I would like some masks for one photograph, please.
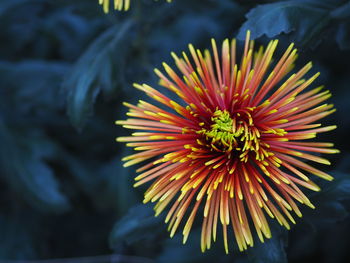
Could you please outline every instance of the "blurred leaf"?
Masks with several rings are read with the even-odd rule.
[[[332,200],[339,201],[343,200],[350,199],[350,178],[349,174],[336,171],[333,172],[335,179],[333,182],[328,183],[327,186],[322,189],[322,194],[318,195],[320,197],[321,195],[326,197],[327,199]]]
[[[192,230],[188,240],[185,246],[182,242],[182,235],[178,234],[172,238],[168,238],[164,243],[164,248],[163,250],[156,260],[156,262],[163,263],[161,262],[174,263],[189,263],[202,262],[200,263],[209,262],[220,262],[219,257],[214,257],[216,251],[210,250],[203,254],[200,249],[200,237],[201,233],[200,229],[195,229],[197,230]],[[221,250],[222,253],[217,253],[220,254],[225,255],[224,250]]]
[[[124,217],[117,221],[112,230],[110,235],[109,242],[111,248],[115,248],[119,246],[123,243],[130,245],[141,240],[153,238],[157,235],[164,231],[166,227],[163,223],[163,219],[161,216],[157,217],[154,216],[154,212],[150,205],[141,205],[143,204],[132,207]]]
[[[1,1],[0,12],[0,17],[6,14],[13,9],[19,8],[18,7],[18,6],[29,3],[42,3],[46,1],[47,0],[3,0]]]
[[[101,179],[98,174],[96,170],[96,164],[93,162],[86,163],[84,160],[82,160],[77,156],[72,155],[68,152],[63,149],[60,149],[58,159],[60,163],[64,164],[66,169],[69,171],[72,176],[72,178],[78,189],[87,195],[92,199],[99,199],[95,195],[97,191],[97,187],[96,187]],[[95,200],[91,200],[92,203]]]
[[[68,60],[75,59],[82,53],[82,49],[85,49],[90,40],[99,28],[100,21],[92,18],[88,19],[76,13],[74,9],[70,7],[66,8],[61,8],[51,14],[45,21],[42,26],[42,35],[46,37],[50,41],[52,41],[52,43],[63,57]],[[74,45],[71,44],[73,41]]]
[[[169,31],[161,28],[152,32],[152,36],[149,40],[152,51],[156,53],[157,63],[161,62],[158,58],[160,57],[167,58],[172,51],[179,53],[187,48],[188,43],[196,44],[205,42],[212,37],[217,37],[222,29],[218,23],[213,19],[207,16],[190,14],[188,15],[184,15],[180,18],[176,20],[176,22],[172,24]],[[186,26],[186,31],[184,32],[183,30]],[[215,32],[215,35],[212,35],[212,32]],[[159,43],[165,43],[160,46]]]
[[[172,238],[167,237],[164,241],[162,245],[163,249],[156,259],[156,262],[163,263],[163,262],[172,263],[208,263],[217,262],[228,263],[232,262],[237,263],[243,263],[247,262],[247,258],[245,254],[239,252],[238,248],[235,242],[230,242],[231,240],[233,241],[234,237],[232,232],[229,232],[229,250],[229,254],[226,254],[225,251],[222,238],[221,231],[219,231],[217,241],[213,243],[211,248],[204,253],[201,252],[200,244],[201,236],[201,227],[199,224],[198,227],[193,227],[190,234],[186,244],[183,244],[183,238],[181,231]]]
[[[262,243],[258,240],[255,241],[254,247],[248,250],[247,253],[250,262],[255,263],[286,263],[288,262],[286,253],[285,249],[287,246],[288,239],[288,235],[287,230],[283,228],[275,223],[270,225],[272,234],[272,238],[266,239],[264,243]]]
[[[7,59],[14,60],[19,56],[23,58],[46,58],[50,57],[55,59],[59,56],[69,60],[76,59],[86,47],[90,41],[106,22],[100,17],[86,17],[81,12],[77,12],[78,8],[85,0],[77,0],[72,3],[65,1],[39,0],[3,0],[0,4],[0,56]]]
[[[2,122],[0,122],[0,156],[1,172],[8,182],[11,187],[28,202],[40,210],[47,212],[61,213],[65,211],[69,208],[69,202],[65,195],[60,191],[58,182],[49,166],[45,163],[45,159],[52,151],[52,144],[39,134],[33,134],[24,136],[17,132],[11,130]]]
[[[329,224],[334,224],[338,222],[343,220],[348,217],[349,213],[348,209],[344,206],[343,201],[346,200],[350,200],[350,177],[346,174],[338,172],[333,172],[335,180],[331,182],[322,183],[323,186],[321,192],[313,193],[311,200],[316,208],[315,210],[309,209],[305,209],[305,212],[303,212],[304,220],[308,221],[311,225]]]
[[[2,105],[7,105],[7,108],[4,107],[4,111],[11,109],[16,105],[16,111],[24,115],[32,115],[35,110],[37,114],[43,115],[46,114],[50,114],[48,111],[56,110],[63,107],[63,97],[60,96],[59,87],[64,75],[68,70],[68,64],[56,62],[50,62],[38,60],[29,60],[24,62],[14,63],[0,61],[0,85],[2,88],[0,91],[0,101],[2,101]]]
[[[319,205],[317,208],[318,209],[316,213],[315,212],[315,217],[313,221],[312,222],[313,224],[318,223],[336,223],[345,219],[348,215],[349,214],[347,210],[344,206],[344,205],[339,202],[333,201],[329,201]]]
[[[347,258],[349,248],[346,242],[333,242],[336,240],[348,240],[348,238],[350,227],[348,221],[344,221],[339,223],[336,227],[328,228],[323,234],[322,239],[321,237],[322,242],[322,246],[321,248],[324,254],[324,262],[337,263],[345,262],[344,259]]]
[[[332,18],[341,19],[345,19],[350,17],[350,1],[348,1],[348,2],[343,5],[342,5],[331,12],[331,14],[330,14]]]
[[[181,5],[176,5],[174,1],[174,7],[168,7],[173,15],[175,14],[174,20],[167,27],[157,27],[153,28],[148,39],[151,51],[154,54],[155,62],[159,64],[162,62],[159,58],[166,59],[170,56],[170,52],[180,53],[181,52],[188,49],[188,44],[191,43],[198,48],[203,48],[208,47],[211,38],[221,39],[220,38],[228,37],[225,32],[231,30],[231,26],[237,22],[242,14],[242,8],[236,3],[225,0],[219,1],[202,1],[200,5],[194,1],[186,1]],[[202,9],[206,5],[213,8],[211,13],[203,13]],[[157,19],[166,21],[167,17],[163,17],[163,13],[159,13]],[[177,12],[181,14],[180,16],[176,16]],[[230,19],[223,20],[226,16]]]
[[[40,50],[37,49],[43,35],[39,35],[40,29],[45,21],[42,17],[42,13],[45,8],[46,0],[3,0],[0,6],[0,47],[5,47],[0,50],[0,55],[9,59],[13,59],[17,55],[22,54],[26,57],[30,57],[31,53],[42,54],[40,55],[47,53],[48,45],[42,46],[41,44]],[[32,45],[32,47],[29,53],[28,51],[28,46],[33,44],[34,38],[37,45]],[[10,45],[11,45],[11,48],[5,48]],[[27,50],[22,53],[25,49]]]
[[[342,175],[349,174],[350,172],[350,153],[348,152],[342,152],[342,158],[338,163],[336,169],[337,173],[340,173]]]
[[[320,2],[313,0],[292,0],[290,1],[282,1],[268,4],[260,5],[250,10],[246,16],[247,20],[240,29],[238,37],[239,38],[244,40],[247,29],[251,31],[251,35],[253,39],[257,38],[263,35],[266,35],[271,38],[283,33],[289,34],[289,33],[293,32],[293,40],[302,44],[306,43],[317,35],[330,21],[329,10],[321,5]]]
[[[0,239],[0,258],[13,259],[19,260],[28,259],[35,259],[36,255],[34,247],[34,239],[31,232],[33,229],[32,225],[29,229],[29,226],[28,222],[33,223],[33,219],[32,221],[31,218],[27,217],[24,219],[23,215],[20,217],[12,215],[11,217],[0,216],[0,230],[1,234]]]
[[[336,34],[336,40],[338,44],[341,49],[350,49],[350,36],[349,31],[350,33],[350,22],[345,22],[340,24],[339,25]]]
[[[298,260],[298,258],[306,258],[316,250],[317,250],[317,247],[318,243],[314,241],[316,241],[318,237],[318,232],[316,231],[308,225],[306,224],[297,224],[291,231],[289,234],[289,239],[288,254],[289,258],[293,263],[294,261],[292,260]],[[304,249],[307,247],[309,249]],[[293,240],[296,239],[296,241]]]
[[[98,202],[108,207],[115,207],[119,214],[123,215],[127,213],[130,207],[138,203],[138,199],[136,196],[136,191],[134,187],[133,187],[135,172],[133,168],[125,168],[123,167],[119,156],[113,159],[108,163],[106,163],[98,173],[102,175],[98,187],[101,194],[97,199],[101,202]],[[120,154],[123,156],[129,155],[125,153]],[[127,152],[130,154],[130,151]]]
[[[76,128],[81,129],[89,117],[92,113],[93,105],[96,97],[102,88],[107,93],[112,91],[120,80],[119,78],[121,73],[113,75],[122,70],[116,62],[124,60],[129,47],[131,33],[129,32],[131,28],[132,22],[128,21],[121,25],[116,25],[104,32],[100,37],[95,40],[84,54],[78,61],[71,72],[67,77],[63,84],[63,88],[68,97],[68,114],[73,124]]]

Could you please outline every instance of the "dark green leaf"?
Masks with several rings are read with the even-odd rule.
[[[350,33],[349,35],[350,29],[350,22],[346,22],[339,24],[336,35],[336,40],[340,48],[345,50],[346,49],[350,49]]]
[[[255,263],[286,263],[288,262],[286,253],[285,248],[287,247],[287,243],[288,235],[287,231],[280,226],[275,223],[271,225],[272,238],[268,239],[263,243],[257,240],[254,245],[255,246],[247,251],[250,262]]]
[[[333,172],[335,179],[335,180],[327,184],[322,190],[322,191],[319,196],[321,196],[321,195],[330,200],[338,201],[350,199],[350,178],[349,174],[345,173],[337,172]]]
[[[317,209],[313,210],[307,208],[304,213],[304,220],[306,220],[311,224],[334,224],[347,218],[349,214],[349,212],[343,202],[345,200],[350,200],[350,178],[347,174],[339,172],[333,172],[335,180],[331,182],[322,183],[323,186],[321,192],[316,193],[312,196],[311,200]]]
[[[318,1],[311,0],[305,1],[295,0],[293,1],[283,1],[269,4],[259,5],[253,9],[246,15],[247,20],[240,29],[238,38],[244,39],[247,30],[251,30],[251,35],[253,39],[265,35],[271,38],[283,33],[288,34],[294,31],[293,39],[301,44],[306,43],[317,35],[330,21],[329,10],[319,5]]]
[[[49,111],[53,111],[63,107],[64,103],[63,98],[59,92],[60,85],[64,75],[68,71],[69,67],[68,64],[56,62],[51,62],[36,60],[31,60],[17,63],[4,62],[0,62],[0,85],[2,88],[0,92],[0,99],[2,106],[7,105],[6,111],[16,105],[16,111],[26,115],[36,113],[42,115]]]
[[[152,210],[150,205],[136,205],[130,209],[128,213],[115,224],[111,232],[109,240],[110,246],[111,248],[115,248],[119,246],[123,243],[132,244],[141,240],[152,238],[165,230],[166,226],[163,223],[163,217],[154,217],[154,211]]]
[[[139,202],[138,198],[136,196],[136,191],[133,186],[134,182],[135,172],[134,168],[127,168],[123,167],[120,161],[120,157],[112,159],[109,163],[106,163],[99,172],[101,175],[101,179],[99,183],[99,188],[101,191],[101,195],[95,199],[99,200],[101,204],[108,205],[111,207],[115,207],[119,214],[126,214],[130,207],[134,206],[135,204]],[[126,156],[129,151],[125,151],[121,156]]]
[[[200,263],[223,262],[232,262],[232,258],[230,261],[230,255],[226,255],[222,244],[214,244],[212,249],[204,253],[201,252],[200,247],[200,243],[201,233],[200,228],[192,230],[186,244],[182,244],[182,235],[180,234],[175,235],[172,239],[168,238],[163,244],[164,248],[163,250],[157,258],[156,262],[160,263],[164,262],[171,263]],[[219,238],[218,242],[223,242]]]
[[[34,247],[34,237],[30,231],[34,228],[29,228],[29,224],[25,221],[28,220],[31,224],[34,221],[29,218],[24,219],[23,215],[20,217],[12,215],[12,217],[0,216],[0,230],[1,234],[0,239],[0,258],[13,259],[19,260],[28,259],[35,259],[36,255]]]
[[[345,3],[347,4],[342,5],[339,7],[333,10],[330,15],[331,15],[332,18],[339,19],[345,19],[350,17],[350,2]]]
[[[121,82],[122,70],[121,66],[125,58],[130,47],[130,36],[132,35],[130,31],[132,25],[130,21],[126,21],[124,24],[111,27],[92,43],[88,49],[78,61],[69,75],[68,75],[63,84],[63,89],[67,94],[68,114],[72,123],[76,128],[81,129],[84,125],[90,115],[92,114],[94,102],[101,89],[110,94],[115,91],[116,85]]]
[[[69,202],[65,195],[60,190],[59,184],[50,168],[44,160],[52,151],[50,142],[40,134],[28,134],[24,136],[17,132],[11,130],[2,122],[0,122],[0,165],[2,169],[2,173],[6,178],[11,187],[28,202],[42,211],[60,213],[66,211],[69,207]]]

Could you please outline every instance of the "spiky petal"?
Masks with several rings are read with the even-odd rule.
[[[166,207],[170,206],[166,218],[171,236],[173,236],[183,221],[183,242],[186,242],[196,216],[202,219],[201,251],[211,248],[212,240],[216,241],[218,225],[221,225],[226,252],[228,252],[228,227],[232,227],[238,246],[241,251],[254,244],[252,226],[261,242],[271,237],[267,216],[275,219],[289,230],[290,222],[295,223],[294,214],[301,217],[301,213],[296,202],[315,208],[301,190],[300,186],[316,191],[321,189],[309,179],[308,175],[312,174],[331,181],[332,176],[310,165],[308,161],[324,164],[330,164],[326,159],[319,157],[319,153],[338,153],[331,143],[305,141],[321,133],[335,129],[335,126],[322,127],[316,122],[334,112],[333,105],[322,103],[332,95],[327,91],[321,91],[323,87],[309,88],[319,74],[304,78],[313,65],[309,63],[291,75],[297,52],[292,43],[280,58],[273,63],[272,58],[278,44],[277,40],[270,41],[266,49],[261,47],[255,52],[248,31],[242,58],[238,64],[236,53],[236,41],[225,40],[222,45],[220,57],[216,42],[212,39],[212,53],[207,50],[203,53],[189,44],[190,57],[184,52],[181,58],[172,54],[182,78],[168,64],[162,63],[166,74],[156,69],[155,73],[160,77],[160,85],[175,93],[173,100],[157,90],[145,84],[135,86],[156,101],[158,106],[141,100],[136,106],[126,103],[129,119],[116,123],[130,129],[142,130],[129,137],[118,137],[118,141],[125,142],[139,152],[124,158],[124,167],[147,161],[149,162],[136,171],[140,173],[136,178],[135,187],[151,181],[153,182],[145,194],[144,202],[158,202],[155,206],[156,215],[160,214]]]
[[[125,11],[129,10],[130,6],[130,0],[113,0],[114,4],[114,9],[120,11],[124,10]],[[99,0],[99,4],[103,6],[103,9],[105,13],[108,13],[110,9],[110,0]],[[169,3],[173,0],[165,0]]]

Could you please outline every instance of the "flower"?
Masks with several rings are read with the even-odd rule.
[[[114,0],[114,9],[117,10],[122,11],[122,10],[126,11],[129,10],[130,4],[130,0]],[[99,0],[99,4],[103,6],[103,9],[105,13],[108,13],[109,11],[110,0]],[[166,0],[169,4],[172,0]]]
[[[159,91],[145,84],[134,86],[156,101],[157,105],[140,100],[137,106],[125,103],[130,111],[126,114],[132,118],[116,123],[128,129],[144,130],[127,137],[119,137],[116,141],[125,142],[139,152],[123,158],[125,167],[149,160],[148,163],[137,170],[141,174],[137,176],[135,186],[154,181],[144,195],[144,203],[156,201],[155,212],[157,216],[169,205],[170,207],[165,220],[169,225],[170,236],[172,237],[183,220],[183,242],[186,242],[196,215],[202,219],[201,246],[202,252],[210,248],[212,241],[216,241],[218,222],[222,226],[225,249],[228,254],[228,226],[232,226],[237,244],[241,252],[254,244],[252,231],[250,225],[254,227],[260,241],[272,236],[266,216],[276,219],[280,225],[290,229],[290,222],[295,223],[292,212],[298,216],[302,216],[296,202],[315,208],[301,190],[300,186],[316,191],[321,189],[309,179],[308,174],[313,174],[327,180],[333,180],[332,176],[310,165],[307,161],[330,165],[329,161],[317,155],[321,153],[338,153],[332,143],[303,141],[316,137],[317,133],[333,130],[336,126],[323,127],[315,122],[334,112],[333,105],[329,104],[319,105],[332,95],[327,91],[321,91],[322,87],[307,89],[320,74],[304,78],[312,66],[312,62],[290,75],[297,57],[297,51],[292,43],[278,61],[273,62],[272,58],[278,44],[278,40],[271,41],[265,50],[262,46],[254,53],[254,43],[247,32],[243,55],[239,65],[236,53],[236,40],[224,40],[220,57],[216,42],[212,39],[212,54],[207,50],[203,53],[189,44],[190,56],[183,52],[181,58],[171,53],[182,78],[167,64],[163,63],[165,74],[156,68],[155,73],[159,76],[161,85],[175,94],[176,100],[171,99]]]

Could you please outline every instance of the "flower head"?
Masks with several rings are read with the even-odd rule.
[[[130,0],[114,0],[114,9],[117,10],[122,11],[122,10],[126,11],[129,10],[130,6]],[[110,8],[110,0],[99,0],[99,4],[103,6],[103,9],[105,13],[108,13]],[[173,0],[165,0],[170,3]]]
[[[319,157],[319,153],[337,153],[332,143],[304,141],[316,137],[317,133],[333,130],[336,126],[323,127],[316,122],[334,112],[332,104],[321,104],[331,96],[329,91],[321,91],[323,87],[309,88],[320,73],[308,78],[304,77],[313,65],[309,63],[295,73],[290,74],[297,56],[296,50],[292,43],[276,63],[271,61],[278,42],[274,40],[269,43],[266,49],[260,48],[254,53],[254,42],[249,40],[248,31],[242,58],[239,64],[236,54],[236,41],[224,40],[220,57],[216,42],[212,39],[212,54],[207,50],[203,53],[189,44],[190,56],[182,52],[182,58],[172,54],[178,69],[181,73],[182,77],[163,62],[165,74],[156,69],[155,73],[160,77],[160,85],[174,93],[174,100],[145,84],[135,86],[156,101],[157,105],[140,100],[137,106],[125,103],[129,110],[130,119],[116,122],[126,128],[141,130],[128,137],[119,137],[117,140],[140,152],[123,158],[125,167],[149,160],[148,163],[137,170],[141,174],[136,177],[136,187],[150,181],[154,181],[145,194],[144,202],[156,202],[155,211],[157,216],[169,205],[166,219],[172,237],[183,221],[183,241],[186,242],[196,216],[202,219],[201,246],[203,251],[211,247],[212,240],[216,241],[218,225],[221,225],[226,253],[228,250],[228,226],[232,227],[238,246],[241,251],[254,244],[252,226],[262,242],[271,235],[267,217],[273,218],[289,230],[290,222],[295,223],[294,214],[301,217],[301,213],[296,202],[315,208],[301,190],[300,186],[316,191],[321,190],[307,175],[312,174],[327,180],[333,179],[330,175],[310,165],[308,161],[324,164],[331,164],[326,159]]]

